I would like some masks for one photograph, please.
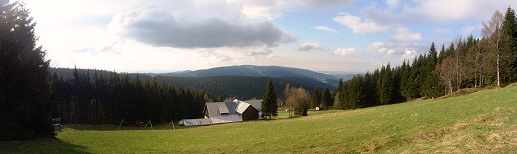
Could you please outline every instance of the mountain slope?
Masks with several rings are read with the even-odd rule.
[[[184,88],[206,90],[215,95],[225,98],[232,97],[236,97],[240,99],[245,99],[258,98],[262,97],[266,89],[267,82],[270,77],[260,77],[238,76],[226,76],[204,77],[179,77],[159,76],[155,76],[154,79],[158,81],[163,81],[168,84]],[[297,87],[302,87],[311,92],[316,88],[321,89],[328,88],[332,90],[335,89],[331,86],[311,79],[303,78],[272,78],[276,94],[280,96],[284,88],[288,84]]]
[[[135,74],[116,73],[108,71],[92,70],[78,69],[78,74],[90,75],[91,80],[93,83],[93,75],[96,74],[105,78],[109,78],[114,74],[118,74],[122,78],[127,75],[129,78],[134,79],[138,76],[142,81],[147,80],[154,80],[160,83],[164,83],[178,88],[200,90],[205,90],[215,95],[223,98],[236,97],[240,99],[259,98],[263,96],[267,82],[270,77],[240,76],[219,76],[197,77],[179,77],[159,75]],[[280,78],[272,78],[276,93],[279,97],[287,83],[296,87],[302,87],[311,92],[316,88],[321,89],[328,88],[331,90],[335,90],[334,86],[310,78],[302,77],[284,77]],[[55,73],[58,77],[60,76],[65,79],[69,79],[73,78],[74,69],[58,68],[52,68],[50,73]]]
[[[283,78],[287,77],[307,78],[330,84],[332,85],[337,83],[339,81],[334,77],[326,74],[320,73],[305,69],[295,68],[276,66],[265,66],[243,65],[238,66],[233,66],[219,67],[207,69],[191,71],[176,72],[170,73],[159,74],[159,75],[180,77],[203,77],[226,76],[238,76],[261,77]]]

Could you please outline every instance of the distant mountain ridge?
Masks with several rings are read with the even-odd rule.
[[[217,96],[224,98],[231,98],[233,97],[241,99],[261,98],[265,90],[268,80],[271,78],[273,82],[277,95],[281,95],[284,88],[287,84],[296,87],[302,87],[311,92],[315,89],[322,89],[327,88],[331,90],[334,90],[336,86],[327,83],[321,82],[309,77],[303,76],[270,77],[262,76],[224,75],[200,77],[189,77],[169,76],[161,74],[154,74],[148,73],[144,74],[134,73],[118,73],[110,71],[89,69],[77,69],[78,73],[82,76],[85,75],[89,77],[91,82],[95,82],[95,76],[104,78],[104,80],[109,80],[113,77],[118,76],[118,78],[123,79],[127,77],[130,80],[140,79],[144,83],[153,80],[160,84],[165,84],[173,86],[177,88],[189,89],[207,91]],[[51,68],[50,72],[53,77],[55,75],[59,78],[69,80],[74,78],[74,69],[68,68]]]
[[[208,69],[204,69],[192,71],[186,71],[167,73],[158,74],[158,75],[178,77],[205,77],[228,76],[236,76],[259,77],[285,78],[294,78],[292,77],[301,78],[306,78],[315,80],[332,85],[336,85],[339,79],[333,76],[305,69],[287,67],[277,66],[267,66],[245,65],[236,65],[238,66],[233,66],[217,67]]]

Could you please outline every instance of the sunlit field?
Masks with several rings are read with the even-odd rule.
[[[154,126],[154,130],[126,126],[117,131],[117,126],[81,126],[75,125],[67,127],[62,132],[58,132],[57,139],[41,139],[29,141],[0,142],[1,153],[299,153],[360,153],[364,152],[399,153],[493,153],[497,152],[510,153],[517,151],[517,87],[481,91],[467,95],[439,100],[435,99],[346,111],[331,110],[327,111],[315,111],[309,112],[309,116],[283,119],[257,121],[196,127],[180,127],[163,129],[166,125]]]

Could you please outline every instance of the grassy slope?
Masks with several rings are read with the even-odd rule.
[[[513,152],[517,151],[517,86],[495,90],[489,90],[463,96],[441,100],[428,100],[349,111],[329,111],[313,113],[307,117],[279,120],[249,122],[172,130],[134,130],[110,131],[89,129],[82,131],[76,131],[72,129],[67,129],[56,136],[62,141],[45,139],[23,142],[0,142],[0,153],[26,152],[61,153],[79,152],[108,153],[141,153],[145,152],[168,153],[260,153],[289,153],[293,152],[316,153],[349,153],[372,152],[401,153],[428,153],[432,152],[459,153],[472,153]]]

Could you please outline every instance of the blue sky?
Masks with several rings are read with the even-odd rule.
[[[304,68],[316,71],[351,72],[362,72],[371,71],[385,64],[399,65],[404,60],[411,60],[419,54],[427,53],[433,41],[439,49],[443,43],[447,45],[461,36],[473,35],[479,38],[482,23],[487,21],[496,9],[505,12],[509,5],[517,7],[517,1],[509,0],[490,1],[486,0],[387,0],[370,1],[350,0],[176,0],[128,0],[124,1],[114,0],[25,0],[37,23],[36,33],[40,38],[38,42],[47,50],[47,58],[51,60],[51,67],[73,67],[112,70],[123,72],[165,72],[204,69],[221,66],[240,65],[273,65]]]

